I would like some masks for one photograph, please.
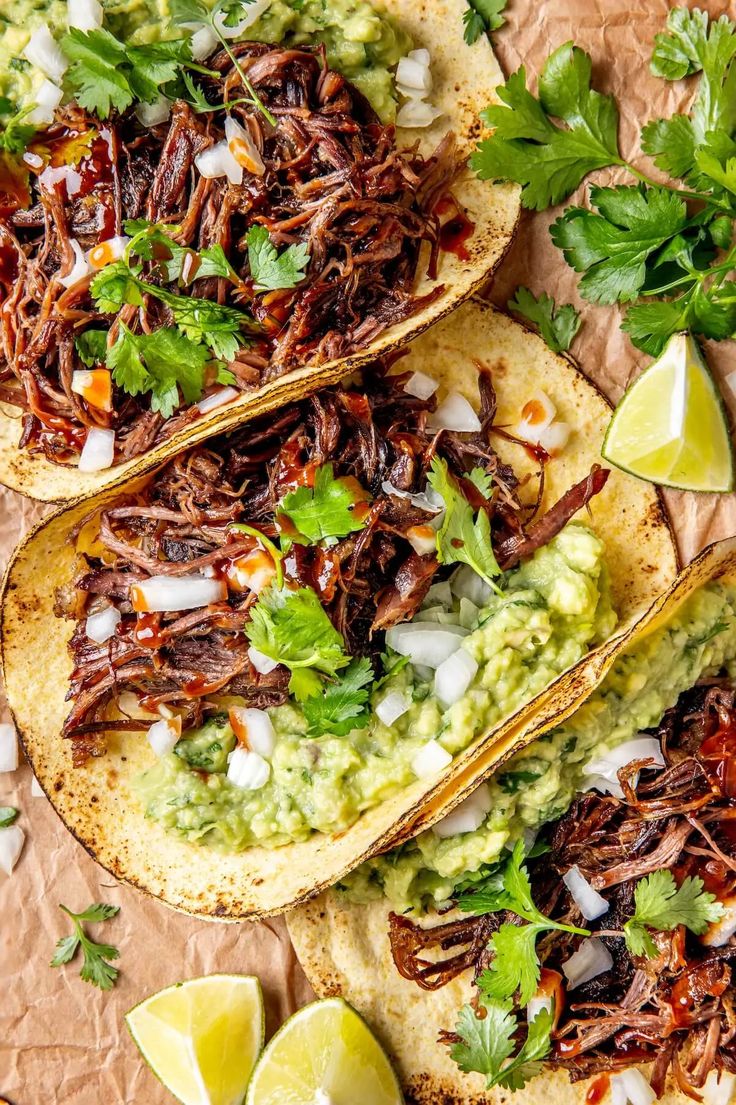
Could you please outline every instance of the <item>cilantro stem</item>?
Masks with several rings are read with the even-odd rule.
[[[658,181],[637,169],[634,165],[626,160],[611,162],[627,169],[629,173],[642,183],[650,187],[667,191],[687,200],[700,202],[706,206],[715,207],[733,216],[734,212],[732,205],[726,201],[719,200],[712,196],[675,187],[668,183]]]
[[[216,18],[220,11],[221,6],[219,3],[212,12],[208,22],[233,64],[251,98],[252,105],[256,107],[263,115],[272,127],[276,127],[278,122],[262,101],[258,95],[254,87],[244,71],[232,49],[217,25]]]

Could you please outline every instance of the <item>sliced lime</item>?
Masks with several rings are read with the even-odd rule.
[[[403,1099],[397,1079],[385,1054],[361,1017],[341,999],[327,999],[304,1007],[291,1017],[269,1043],[257,1065],[247,1092],[246,1105],[401,1105]]]
[[[155,1075],[185,1105],[241,1105],[251,1075],[264,1041],[264,1013],[261,989],[258,979],[248,976],[222,974],[192,979],[169,987],[151,996],[129,1011],[125,1019],[134,1040]]]
[[[603,444],[602,455],[606,460],[633,475],[661,485],[700,492],[727,492],[733,489],[733,455],[728,426],[721,397],[694,338],[688,332],[672,335],[661,356],[650,365],[626,392],[614,413]]]

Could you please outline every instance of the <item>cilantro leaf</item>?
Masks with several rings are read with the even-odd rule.
[[[110,990],[115,983],[119,972],[109,961],[119,958],[119,950],[112,945],[95,943],[87,934],[84,928],[84,923],[101,923],[113,917],[119,912],[119,907],[96,902],[80,913],[74,912],[64,905],[59,906],[72,920],[75,932],[58,940],[50,966],[57,967],[69,963],[75,956],[80,946],[83,953],[83,961],[79,977],[102,990]]]
[[[552,225],[551,232],[555,244],[563,251],[566,261],[578,272],[584,274],[579,284],[581,295],[592,301],[606,304],[634,299],[644,285],[647,274],[646,261],[689,224],[685,201],[666,189],[631,186],[606,187],[592,187],[590,195],[591,203],[598,213],[581,208],[571,208]]]
[[[519,1004],[526,1004],[534,994],[539,984],[541,967],[536,951],[536,939],[547,927],[543,924],[529,924],[520,926],[504,923],[492,937],[489,946],[494,956],[489,967],[479,976],[478,987],[484,998],[503,999],[519,991]]]
[[[279,512],[287,516],[296,529],[309,543],[314,544],[326,538],[343,537],[364,528],[365,520],[355,514],[354,507],[361,502],[365,502],[368,496],[356,482],[335,478],[333,464],[329,463],[316,468],[313,487],[300,487],[286,495],[279,505]]]
[[[0,806],[0,828],[6,828],[13,824],[19,815],[19,810],[13,807],[5,806]]]
[[[514,181],[522,186],[522,202],[525,207],[542,210],[561,201],[573,192],[589,172],[613,164],[620,164],[617,141],[618,113],[614,100],[591,89],[591,58],[569,42],[556,50],[545,63],[539,83],[539,100],[527,90],[523,66],[497,91],[503,105],[488,107],[481,116],[494,133],[481,142],[471,157],[471,166],[482,179]],[[559,126],[552,121],[554,116],[565,122],[568,128]]]
[[[302,701],[322,690],[322,681],[316,676],[318,672],[332,678],[351,661],[346,653],[344,639],[331,623],[314,590],[306,587],[290,590],[272,585],[261,592],[245,631],[251,645],[266,655],[289,668],[291,672],[289,691]]]
[[[204,370],[210,356],[206,348],[191,341],[174,328],[164,327],[149,334],[135,335],[120,321],[118,338],[107,353],[107,365],[111,369],[114,382],[129,394],[151,393],[151,407],[168,419],[180,404],[179,388],[187,404],[195,402],[201,397],[204,386]]]
[[[485,32],[489,33],[498,29],[506,22],[502,14],[507,5],[507,0],[467,0],[468,8],[463,14],[464,34],[464,40],[469,45],[473,45],[481,36]]]
[[[192,342],[200,342],[209,346],[215,356],[225,361],[232,361],[242,344],[241,327],[243,323],[249,321],[249,317],[237,309],[201,298],[179,295],[151,286],[147,286],[148,291],[170,307],[176,324]]]
[[[302,243],[289,246],[279,254],[271,241],[268,231],[264,226],[256,225],[249,229],[247,236],[248,260],[256,291],[276,290],[292,288],[305,278],[305,269],[309,262],[310,256],[307,246]]]
[[[132,239],[129,248],[130,255],[139,257],[144,260],[155,262],[163,278],[170,283],[179,281],[185,286],[197,280],[215,276],[229,279],[238,284],[239,278],[227,259],[222,246],[218,244],[205,248],[198,252],[178,242],[171,234],[178,228],[162,224],[150,223],[142,218],[125,222],[125,231]]]
[[[98,310],[106,314],[115,314],[126,304],[140,306],[143,302],[141,287],[143,282],[139,280],[137,274],[124,260],[120,259],[102,268],[93,279],[90,286],[90,293]]]
[[[669,80],[675,80],[698,73],[702,74],[691,112],[692,125],[697,142],[701,142],[708,131],[719,130],[730,134],[736,126],[736,67],[733,63],[736,56],[736,24],[724,14],[717,20],[710,22],[707,13],[698,9],[674,8],[668,13],[667,32],[656,36],[651,68],[654,74]]]
[[[552,1012],[541,1010],[527,1028],[527,1038],[515,1056],[515,1038],[520,1026],[513,1014],[513,1002],[488,1001],[481,1004],[485,1016],[478,1017],[468,1004],[461,1009],[455,1034],[461,1039],[451,1047],[451,1057],[463,1072],[476,1072],[486,1076],[486,1087],[490,1089],[498,1085],[511,1090],[521,1089],[527,1081],[539,1073],[540,1064],[551,1048]]]
[[[646,926],[659,931],[670,931],[682,925],[696,935],[702,935],[711,923],[721,918],[726,910],[713,894],[703,890],[703,880],[698,877],[686,877],[678,887],[671,871],[664,869],[654,872],[638,882],[634,892],[635,910],[633,917],[624,925],[624,934],[628,950],[635,955],[657,956],[658,952]]]
[[[36,133],[38,127],[24,121],[33,109],[35,105],[31,104],[19,110],[8,119],[0,133],[0,149],[14,156],[21,156],[26,150],[28,145]],[[5,100],[6,104],[10,107],[10,101]]]
[[[352,661],[335,683],[328,683],[323,694],[310,697],[303,703],[303,710],[309,725],[308,735],[314,737],[329,733],[341,736],[347,735],[351,730],[365,728],[369,719],[368,703],[369,693],[368,687],[373,681],[373,671],[368,657]]]
[[[495,586],[492,578],[501,573],[492,548],[489,515],[481,508],[476,516],[455,478],[449,471],[446,461],[435,456],[428,476],[429,485],[442,497],[445,507],[445,515],[437,536],[438,559],[444,564],[463,563],[468,565],[491,586]]]
[[[659,356],[671,336],[687,327],[688,303],[679,300],[667,301],[642,302],[630,307],[622,324],[622,329],[627,332],[635,346],[653,356]]]
[[[79,357],[83,364],[89,367],[105,362],[107,350],[107,333],[99,330],[90,330],[80,333],[75,339],[75,346]]]
[[[546,344],[556,353],[567,351],[580,326],[579,312],[570,304],[563,305],[557,310],[555,302],[545,291],[537,297],[527,288],[521,285],[516,291],[514,298],[508,301],[508,309],[526,319],[537,327]]]
[[[491,474],[481,467],[476,467],[467,474],[467,478],[480,492],[485,499],[490,499],[492,488],[492,478]]]

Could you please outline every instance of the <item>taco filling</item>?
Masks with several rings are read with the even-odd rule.
[[[173,459],[140,489],[108,502],[77,530],[78,576],[59,596],[59,613],[77,619],[70,646],[74,666],[65,731],[80,771],[87,757],[104,755],[109,731],[138,731],[160,758],[134,785],[149,817],[189,839],[232,850],[304,839],[313,831],[337,832],[418,778],[438,777],[471,742],[528,703],[553,680],[610,635],[615,625],[602,540],[572,517],[602,489],[608,473],[597,468],[540,515],[541,479],[524,487],[493,446],[504,430],[494,425],[495,396],[489,372],[480,372],[480,414],[457,393],[437,403],[432,379],[420,373],[387,374],[387,364],[372,365],[363,390],[347,387],[328,390]],[[537,448],[542,471],[549,457]]]
[[[266,41],[230,41],[237,30],[223,11],[210,27],[209,49],[195,62],[192,36],[130,47],[103,28],[72,31],[56,44],[47,27],[29,55],[63,74],[65,106],[33,107],[8,120],[0,144],[0,400],[23,410],[20,445],[55,462],[95,472],[147,452],[158,442],[289,370],[346,357],[435,300],[445,290],[437,281],[442,223],[464,221],[451,190],[462,163],[450,132],[431,156],[397,146],[394,125],[383,123],[363,93],[370,90],[369,72],[357,62],[356,85],[330,64],[330,47],[343,58],[352,25],[379,42],[367,11],[353,5],[338,50],[337,14],[331,22],[313,18],[313,4],[299,5],[298,32],[292,7],[274,1],[255,29]],[[416,279],[425,273],[435,282],[424,294],[415,294]],[[408,63],[429,77],[427,51]],[[100,50],[107,79],[91,80]],[[364,67],[374,54],[361,50]]]
[[[722,1092],[712,1088],[712,1099],[727,1100],[736,1070],[733,967],[736,962],[736,856],[735,815],[736,691],[732,675],[710,676],[682,693],[657,727],[640,735],[626,756],[598,759],[595,789],[577,797],[564,815],[546,826],[534,845],[518,843],[511,854],[460,888],[453,901],[460,909],[451,920],[427,928],[394,913],[391,918],[391,943],[397,970],[426,990],[436,990],[470,967],[474,975],[474,998],[461,1012],[455,1029],[442,1035],[461,1071],[484,1073],[488,1085],[519,1089],[544,1067],[567,1070],[573,1081],[594,1076],[586,1100],[599,1101],[611,1090],[612,1100],[649,1101],[663,1093],[668,1075],[677,1089],[699,1101],[704,1085],[724,1075]],[[651,1064],[648,1079],[631,1064]]]

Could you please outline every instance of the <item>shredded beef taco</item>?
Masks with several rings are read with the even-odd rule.
[[[614,636],[632,623],[677,570],[670,530],[654,489],[600,466],[597,455],[610,408],[569,360],[552,354],[540,339],[485,304],[471,302],[414,343],[403,355],[372,363],[357,377],[178,454],[152,474],[61,512],[42,523],[16,555],[6,581],[2,636],[7,692],[35,772],[69,828],[106,867],[184,910],[233,919],[276,912],[338,880],[365,857],[410,833],[426,806],[450,805],[480,764],[521,740],[539,712],[571,706],[603,665]],[[474,334],[474,356],[466,354],[468,332]]]
[[[120,16],[98,29],[35,28],[26,58],[60,70],[57,105],[46,107],[50,82],[7,89],[30,102],[6,125],[0,167],[0,482],[43,500],[73,499],[150,468],[183,447],[342,377],[349,369],[386,353],[454,308],[487,278],[512,238],[518,212],[517,189],[480,181],[466,167],[479,119],[502,76],[485,35],[470,47],[463,39],[464,0],[392,3],[390,15],[362,0],[344,13],[341,0],[304,4],[283,0],[243,5],[243,20],[232,22],[232,3],[207,23],[209,3],[181,0],[172,6],[173,28],[152,17],[149,35]]]
[[[583,704],[511,754],[426,832],[368,863],[290,917],[290,932],[307,975],[320,995],[340,993],[371,1021],[394,1056],[411,1103],[467,1105],[490,1101],[538,1102],[542,1096],[573,1102],[730,1101],[736,1084],[736,1038],[734,1027],[736,944],[736,783],[736,544],[731,540],[706,550],[607,659],[601,681]]]

